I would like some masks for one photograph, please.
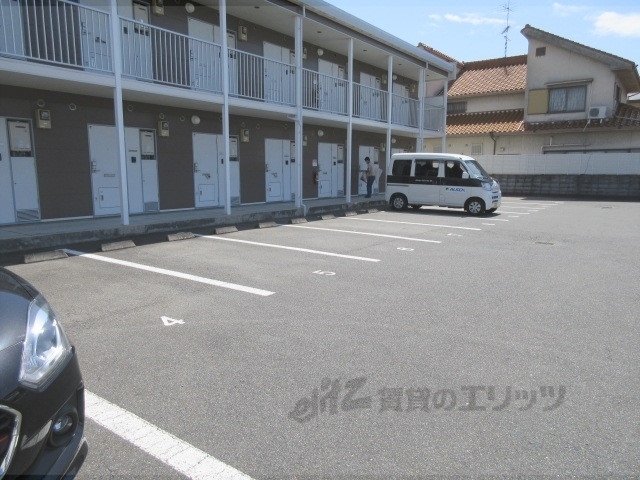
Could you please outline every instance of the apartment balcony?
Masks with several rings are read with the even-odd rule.
[[[197,94],[215,94],[218,102],[223,102],[223,61],[228,63],[228,97],[258,102],[256,107],[266,109],[265,105],[296,107],[297,66],[232,48],[223,53],[222,45],[123,17],[118,17],[121,52],[121,73],[124,78],[190,91]],[[69,70],[68,78],[73,80],[76,71],[115,77],[113,32],[110,13],[64,0],[10,0],[0,2],[0,56],[45,68],[51,66]],[[419,129],[422,113],[422,129],[442,132],[444,123],[444,102],[442,97],[420,100],[353,82],[352,117],[377,124],[383,129],[389,124],[407,129]],[[343,117],[349,116],[349,80],[302,68],[302,107],[306,117],[319,114]],[[172,95],[181,96],[176,89]]]

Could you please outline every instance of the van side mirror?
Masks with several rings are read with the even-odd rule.
[[[466,172],[462,172],[462,179],[468,179],[469,177],[469,173],[465,171]]]

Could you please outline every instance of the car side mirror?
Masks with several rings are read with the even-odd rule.
[[[462,179],[468,179],[469,177],[469,173],[467,172],[463,172],[462,175]]]

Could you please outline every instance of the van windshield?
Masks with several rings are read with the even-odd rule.
[[[464,164],[467,168],[469,172],[470,176],[478,178],[485,178],[489,179],[490,176],[477,161],[465,161]]]

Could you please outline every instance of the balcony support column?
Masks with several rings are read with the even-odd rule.
[[[347,77],[348,75],[347,109],[348,121],[347,125],[346,166],[345,191],[347,204],[351,203],[352,175],[352,169],[353,129],[353,105],[354,101],[353,88],[353,67],[354,45],[353,38],[349,38],[348,41]]]
[[[126,162],[125,131],[123,108],[122,83],[122,45],[120,27],[120,20],[118,16],[118,8],[116,0],[110,0],[110,19],[112,43],[113,47],[112,51],[115,82],[114,93],[113,98],[114,102],[115,124],[118,140],[118,150],[120,182],[121,223],[125,226],[130,224],[129,213],[128,188]]]
[[[444,82],[443,95],[443,108],[441,112],[442,118],[442,124],[441,151],[446,154],[446,112],[448,93],[448,79]]]
[[[385,157],[385,173],[389,171],[388,159],[390,159],[391,153],[391,126],[393,102],[393,56],[389,55],[388,57],[387,88],[387,120]]]
[[[303,172],[303,121],[302,117],[303,113],[303,64],[302,60],[303,44],[303,28],[301,15],[296,15],[295,20],[295,32],[294,37],[295,41],[296,77],[295,75],[296,84],[295,88],[296,94],[295,138],[295,142],[296,168],[295,167],[296,181],[295,205],[298,209],[302,206]],[[306,214],[306,208],[304,213]]]
[[[416,152],[420,152],[424,150],[424,114],[426,105],[425,103],[426,81],[426,68],[421,68],[419,72],[418,97],[419,102],[418,106],[420,114],[418,116],[418,120],[419,136],[416,143]]]
[[[231,215],[231,197],[230,152],[229,102],[229,69],[228,62],[229,56],[227,34],[227,25],[226,0],[219,0],[220,25],[222,45],[222,58],[227,60],[222,62],[223,96],[222,127],[222,133],[224,145],[224,150],[223,157],[225,160],[225,215]]]

